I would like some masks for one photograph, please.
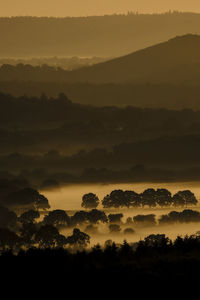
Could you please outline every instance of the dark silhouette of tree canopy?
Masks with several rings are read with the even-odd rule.
[[[155,216],[154,214],[150,214],[146,215],[138,215],[134,217],[133,218],[135,224],[140,225],[156,225],[156,221]]]
[[[66,243],[72,246],[76,246],[83,247],[87,246],[90,242],[90,237],[89,235],[85,233],[80,231],[79,229],[75,228],[74,227],[73,234],[71,236],[67,237],[66,241],[68,242]]]
[[[45,216],[43,221],[44,221],[45,224],[52,225],[57,227],[58,226],[69,226],[70,224],[70,218],[64,210],[54,210],[47,213],[49,214]]]
[[[28,248],[32,247],[35,243],[35,234],[37,233],[38,229],[37,225],[36,223],[26,222],[24,223],[22,223],[22,225],[19,231],[21,239],[22,239],[23,243],[24,246]]]
[[[78,225],[84,223],[88,221],[88,212],[84,211],[79,211],[75,213],[71,218],[71,225]]]
[[[88,212],[86,211],[79,211],[74,214],[71,218],[71,225],[76,225],[81,224],[87,222],[93,223],[95,224],[99,222],[100,222],[106,223],[108,220],[106,214],[102,211],[95,209],[92,210]]]
[[[151,247],[156,246],[161,247],[165,246],[169,244],[169,238],[166,237],[165,234],[152,234],[148,236],[144,239],[144,242],[147,247]]]
[[[91,210],[88,214],[88,218],[89,222],[94,223],[95,223],[95,224],[99,222],[106,223],[108,220],[106,215],[104,211],[96,210],[98,209],[95,209]]]
[[[156,205],[156,194],[157,194],[155,189],[148,189],[144,191],[141,195],[141,200],[142,206],[146,206],[146,205],[150,207],[155,207]]]
[[[192,210],[188,209],[186,209],[181,212],[173,211],[172,210],[169,214],[163,215],[159,218],[159,224],[176,223],[183,223],[196,222],[200,222],[200,213],[197,211]]]
[[[155,190],[155,189],[150,188],[139,194],[138,194],[133,191],[128,191],[116,190],[111,192],[110,195],[105,196],[102,202],[103,207],[106,208],[115,207],[113,208],[126,207],[143,207],[147,206],[152,208],[157,206],[164,207],[175,205],[173,206],[179,206],[196,205],[198,202],[195,196],[192,192],[188,190],[184,191],[179,191],[172,197],[171,192],[166,189],[159,189]]]
[[[82,198],[82,207],[87,208],[95,208],[97,207],[99,203],[99,199],[96,195],[92,193],[87,193],[89,194],[85,194]]]
[[[173,197],[173,204],[174,206],[178,206],[182,205],[183,206],[192,205],[196,205],[198,202],[195,196],[191,191],[187,190],[183,191],[180,191],[176,193]]]
[[[48,201],[48,200],[45,196],[41,195],[38,191],[31,188],[26,188],[10,194],[6,197],[4,202],[6,206],[12,206],[16,207],[18,206],[22,207],[25,206],[29,207],[34,210],[35,209],[44,209],[42,210],[49,209],[50,207]]]
[[[171,192],[170,192],[166,189],[157,189],[156,194],[156,203],[160,206],[162,207],[169,206],[172,204],[172,197]]]
[[[140,194],[137,193],[133,191],[125,191],[124,194],[125,201],[126,205],[124,206],[131,207],[140,207],[141,205],[141,198]]]
[[[121,213],[117,214],[110,214],[108,215],[108,219],[110,223],[121,223],[121,218],[122,220],[123,214]]]
[[[59,232],[54,226],[50,225],[43,225],[45,226],[41,226],[39,230],[36,232],[35,237],[35,243],[37,243],[38,244],[40,248],[49,248],[60,247],[61,243],[62,244],[62,248],[66,243],[67,245],[67,240],[64,236],[59,234]]]
[[[124,192],[121,190],[115,190],[110,193],[110,195],[105,196],[102,202],[104,208],[108,208],[113,207],[117,208],[121,207],[126,206],[126,203],[124,197]]]
[[[12,228],[16,226],[17,220],[17,216],[14,212],[9,210],[8,208],[1,206],[0,207],[0,227],[3,228]]]
[[[40,217],[40,213],[36,210],[30,210],[25,212],[17,219],[22,223],[33,223],[35,220],[36,219]]]
[[[15,233],[6,228],[0,228],[0,247],[1,251],[9,250],[13,250],[14,251],[21,246],[21,242],[22,242],[19,236]]]

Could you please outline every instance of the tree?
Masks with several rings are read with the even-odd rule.
[[[87,222],[94,223],[94,224],[100,222],[98,221],[105,223],[107,222],[107,218],[106,214],[102,211],[95,209],[92,210],[88,212],[86,211],[80,211],[75,213],[74,216],[71,217],[71,225],[75,225],[80,224]]]
[[[35,243],[36,243],[42,248],[49,248],[60,247],[60,244],[64,245],[67,243],[67,239],[64,239],[62,235],[59,234],[58,229],[51,225],[43,225],[45,226],[41,226],[41,228],[36,232],[35,237]]]
[[[179,192],[175,194],[172,199],[173,203],[173,206],[177,206],[175,207],[180,206],[184,206],[186,204],[185,201],[185,200],[182,196],[180,192]]]
[[[178,223],[176,222],[183,223],[196,222],[200,222],[200,212],[188,209],[184,210],[182,212],[172,211],[167,215],[162,215],[159,220],[159,222],[160,224],[165,223]]]
[[[66,241],[67,243],[68,244],[74,246],[82,247],[86,247],[90,242],[90,237],[89,235],[85,233],[80,231],[79,229],[75,228],[74,227],[73,234],[71,236],[67,237]]]
[[[28,210],[30,211],[25,212],[18,218],[19,222],[24,223],[32,223],[36,220],[35,219],[40,217],[40,213],[36,210]]]
[[[170,192],[166,189],[157,189],[156,194],[156,203],[160,206],[162,207],[171,205],[172,203],[172,196]]]
[[[22,225],[21,229],[20,227],[20,235],[22,239],[23,243],[23,245],[27,247],[28,248],[35,244],[35,234],[36,234],[38,230],[36,224],[34,223],[29,222],[25,222]]]
[[[173,201],[175,206],[183,206],[192,205],[196,205],[198,202],[194,194],[189,190],[184,190],[186,191],[180,191],[176,193],[173,197]]]
[[[41,195],[38,191],[31,188],[26,188],[10,194],[6,197],[6,198],[4,202],[6,206],[11,206],[16,207],[20,206],[20,207],[24,206],[34,210],[35,209],[49,209],[50,207],[48,201],[48,200],[45,196]]]
[[[44,223],[49,225],[58,226],[69,226],[70,224],[70,218],[64,210],[54,210],[50,212],[44,218]]]
[[[133,191],[125,191],[124,194],[125,201],[125,205],[128,207],[137,207],[141,206],[141,196],[137,193]]]
[[[84,223],[88,221],[88,212],[84,211],[79,211],[75,213],[71,218],[71,225],[76,225]]]
[[[87,193],[89,194],[85,194],[82,198],[82,207],[87,208],[96,208],[99,204],[99,199],[96,195],[92,193]]]
[[[11,228],[16,226],[17,220],[17,215],[13,212],[8,209],[8,208],[1,206],[0,207],[0,227],[3,228]]]
[[[98,223],[99,221],[103,223],[106,223],[108,220],[106,214],[105,215],[104,211],[96,210],[98,209],[95,209],[91,210],[88,214],[88,218],[89,222],[94,223]]]
[[[109,214],[108,217],[110,223],[121,223],[121,218],[122,220],[123,214],[121,213],[119,214]]]
[[[150,207],[155,207],[156,205],[156,193],[155,189],[150,188],[146,190],[141,194],[141,198],[142,206],[146,206],[146,205]]]
[[[135,224],[140,225],[155,225],[156,223],[155,215],[153,214],[150,214],[146,215],[138,215],[134,217],[133,218]]]
[[[15,233],[6,228],[0,228],[0,247],[1,251],[11,250],[13,251],[21,245],[21,240],[19,236]]]
[[[103,207],[106,208],[114,207],[117,208],[126,206],[126,202],[124,196],[124,192],[121,190],[115,190],[111,192],[110,195],[105,196],[102,202]]]
[[[166,237],[165,234],[152,234],[148,236],[143,240],[145,241],[145,245],[149,247],[153,247],[157,246],[161,247],[165,246],[169,244],[169,238]]]

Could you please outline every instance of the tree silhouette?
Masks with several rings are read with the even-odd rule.
[[[15,233],[6,228],[0,228],[0,248],[2,252],[7,250],[11,250],[15,251],[21,244],[21,240],[19,236]]]
[[[54,226],[50,225],[44,225],[43,227],[42,225],[35,235],[35,242],[37,243],[40,248],[49,248],[60,247],[61,244],[64,245],[67,243],[67,239],[65,239],[61,234],[60,236],[59,232]]]
[[[122,220],[123,214],[121,213],[119,214],[109,214],[108,217],[110,223],[121,223],[121,218]]]
[[[97,207],[99,203],[99,199],[96,195],[92,193],[87,193],[89,194],[85,194],[82,198],[82,207],[87,208],[95,208]]]
[[[26,212],[25,212],[18,218],[19,222],[24,223],[32,223],[36,220],[35,219],[40,217],[40,213],[38,211],[34,210],[30,210]]]
[[[17,216],[14,212],[9,210],[8,208],[1,206],[0,207],[0,227],[3,228],[11,228],[16,226],[17,220]]]
[[[45,216],[43,221],[44,221],[45,224],[52,225],[57,227],[58,226],[69,226],[70,224],[70,218],[64,210],[54,210],[50,212]]]
[[[90,242],[90,236],[76,228],[74,228],[73,233],[71,236],[67,237],[66,241],[67,243],[68,244],[73,246],[86,247]]]

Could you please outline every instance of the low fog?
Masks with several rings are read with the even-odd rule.
[[[51,210],[58,209],[64,209],[70,217],[78,211],[85,210],[81,207],[82,197],[85,193],[91,192],[96,194],[100,198],[100,203],[97,209],[104,211],[107,216],[110,214],[118,214],[122,212],[123,216],[120,223],[114,222],[114,224],[120,225],[120,231],[116,232],[111,232],[109,228],[110,223],[105,223],[93,224],[91,228],[87,228],[89,224],[84,224],[77,226],[80,230],[89,234],[91,238],[90,246],[93,246],[98,243],[104,245],[106,241],[112,240],[117,243],[123,243],[124,240],[131,243],[137,242],[144,239],[147,236],[151,234],[164,234],[171,239],[175,240],[177,236],[182,236],[196,234],[200,231],[200,222],[183,223],[159,224],[159,218],[163,215],[167,215],[172,211],[181,212],[184,210],[189,209],[200,212],[200,205],[184,207],[167,207],[163,208],[159,207],[151,208],[143,207],[145,208],[111,208],[107,209],[102,206],[101,201],[105,195],[109,194],[112,191],[117,189],[128,190],[133,190],[139,194],[148,188],[166,188],[173,194],[181,190],[185,190],[189,189],[194,193],[199,201],[200,193],[199,182],[174,182],[172,183],[149,183],[127,184],[110,184],[70,185],[60,188],[43,191],[42,192],[49,200]],[[136,224],[132,221],[131,223],[127,223],[127,218],[132,218],[138,215],[149,215],[154,213],[156,221],[156,225],[146,224]],[[61,233],[68,236],[72,234],[73,228],[61,228]],[[124,230],[132,228],[133,232],[124,233]]]

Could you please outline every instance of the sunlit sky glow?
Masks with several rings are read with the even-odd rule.
[[[60,17],[69,16],[81,16],[98,15],[118,13],[126,13],[129,11],[137,11],[140,13],[151,13],[158,12],[156,13],[165,12],[171,10],[187,11],[200,12],[200,0],[130,0],[0,0],[0,16],[17,16],[21,15],[48,16],[56,16]]]

